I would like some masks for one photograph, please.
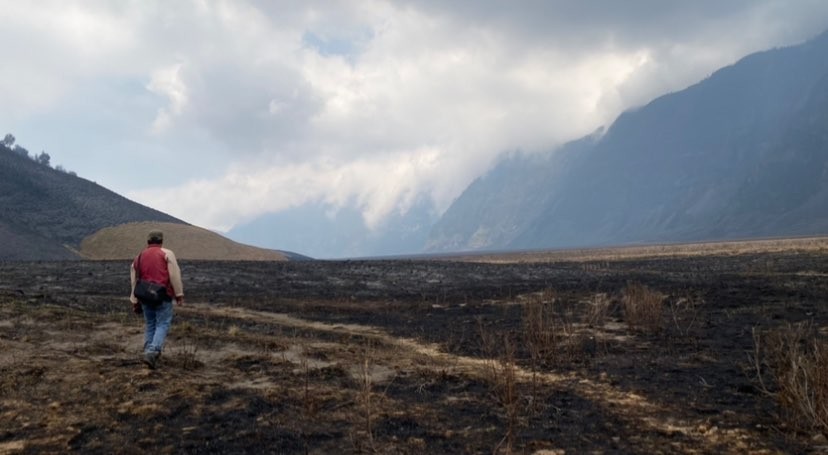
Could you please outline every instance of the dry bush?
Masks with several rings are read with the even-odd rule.
[[[673,326],[677,334],[682,337],[689,337],[698,320],[699,312],[699,307],[703,301],[693,297],[688,296],[675,299],[671,299],[668,305]]]
[[[512,453],[512,451],[520,420],[517,368],[515,357],[515,343],[507,334],[496,334],[486,331],[481,322],[480,324],[482,347],[487,359],[485,364],[487,380],[492,388],[492,394],[504,412],[506,420],[506,428],[504,437],[494,449],[493,453],[501,452]]]
[[[375,418],[375,404],[373,401],[373,382],[371,377],[369,360],[365,358],[361,365],[361,371],[359,388],[357,396],[357,402],[361,410],[362,422],[363,426],[362,431],[367,440],[369,447],[374,448],[373,425]]]
[[[174,357],[180,365],[182,369],[189,370],[194,370],[202,367],[205,365],[198,358],[198,346],[192,341],[186,339],[182,339],[177,342],[177,349],[174,353]]]
[[[495,392],[499,402],[505,412],[507,424],[506,433],[504,437],[495,449],[496,453],[502,446],[506,453],[512,453],[512,451],[519,422],[519,404],[517,388],[517,380],[514,344],[510,341],[508,337],[504,337],[504,355],[499,359],[495,366],[497,370],[497,374],[498,380]]]
[[[587,324],[591,327],[600,327],[604,326],[612,305],[612,299],[605,293],[598,293],[593,296],[588,303],[588,307],[586,317]]]
[[[555,356],[562,335],[560,327],[556,327],[556,317],[554,313],[555,297],[533,296],[524,304],[523,309],[524,342],[534,364],[538,364],[544,360]]]
[[[637,328],[647,330],[653,332],[659,332],[663,327],[663,302],[665,295],[653,290],[642,284],[633,282],[627,285],[623,291],[622,299],[626,321],[630,328]]]
[[[352,421],[353,426],[350,432],[351,444],[355,453],[377,453],[379,449],[375,436],[375,423],[379,418],[381,408],[382,394],[374,390],[374,380],[372,374],[372,352],[367,348],[359,365],[356,394],[354,403],[356,406]]]
[[[532,296],[523,306],[523,340],[530,357],[533,369],[543,366],[549,366],[565,361],[570,361],[581,355],[581,341],[575,337],[576,333],[573,321],[562,308],[561,302],[552,290],[546,290],[542,294]]]
[[[813,325],[809,323],[791,324],[762,334],[755,329],[753,330],[754,350],[751,360],[760,388],[765,394],[774,398],[784,413],[789,425],[798,430],[817,430],[828,436],[828,340],[821,338]]]
[[[587,310],[583,310],[583,302],[578,302],[577,308],[573,302],[567,302],[559,298],[553,290],[547,290],[542,293],[533,295],[523,304],[522,321],[523,325],[522,340],[523,344],[518,351],[528,353],[529,365],[533,374],[532,398],[537,400],[536,393],[535,374],[545,369],[568,366],[572,363],[585,362],[598,353],[598,337],[589,329],[604,325],[614,302],[605,294],[596,294],[588,303]]]

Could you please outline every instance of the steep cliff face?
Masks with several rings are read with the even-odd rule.
[[[601,130],[592,135],[568,144],[554,154],[528,156],[514,155],[507,158],[488,174],[475,180],[433,227],[425,247],[426,251],[452,251],[474,249],[498,249],[509,245],[522,235],[542,213],[538,208],[547,206],[559,196],[566,177],[565,171],[577,164],[587,150],[600,139]]]
[[[823,35],[803,45],[753,54],[685,90],[658,98],[647,105],[621,115],[601,138],[572,143],[542,159],[517,158],[503,163],[488,176],[475,182],[450,208],[431,233],[427,249],[433,251],[515,248],[545,248],[634,243],[727,239],[748,237],[828,234],[828,35]]]

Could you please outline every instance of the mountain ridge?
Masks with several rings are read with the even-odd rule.
[[[514,157],[499,164],[488,176],[512,169],[513,187],[486,183],[489,176],[476,180],[451,206],[431,231],[425,250],[435,252],[453,250],[559,248],[822,234],[828,231],[828,177],[828,159],[823,151],[828,145],[828,137],[823,131],[828,122],[828,32],[804,44],[751,54],[683,90],[660,96],[643,106],[622,113],[601,137],[587,144],[583,138],[544,156],[539,169],[538,158]],[[494,197],[516,200],[521,194],[543,192],[547,198],[531,206],[517,202],[524,209],[514,214],[499,208]],[[468,232],[498,231],[492,220],[508,220],[516,225],[508,236],[474,236]],[[460,216],[471,207],[486,207],[479,217]]]

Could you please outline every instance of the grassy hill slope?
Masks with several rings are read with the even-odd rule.
[[[264,249],[237,243],[211,231],[194,226],[175,223],[149,222],[138,222],[105,228],[84,239],[81,243],[79,252],[82,257],[88,259],[131,259],[146,246],[147,233],[155,228],[163,231],[165,236],[164,246],[173,250],[179,259],[210,260],[246,260],[283,261],[304,258],[299,255],[273,250]]]

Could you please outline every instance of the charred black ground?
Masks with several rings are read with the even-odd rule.
[[[786,253],[646,259],[496,264],[442,261],[321,261],[294,263],[234,262],[182,262],[189,305],[179,309],[160,370],[149,372],[138,362],[142,322],[128,311],[128,262],[66,262],[0,263],[0,452],[82,452],[293,453],[373,452],[388,453],[490,453],[497,451],[564,453],[799,453],[819,450],[822,439],[813,432],[793,431],[771,398],[760,393],[750,367],[754,331],[807,321],[824,330],[828,319],[828,256],[820,253]],[[552,302],[562,324],[578,332],[556,356],[535,362],[524,340],[527,302]],[[663,325],[654,332],[627,327],[620,303],[621,293],[629,283],[639,283],[665,295]],[[589,304],[602,294],[610,303],[606,320],[590,326],[585,318]]]

